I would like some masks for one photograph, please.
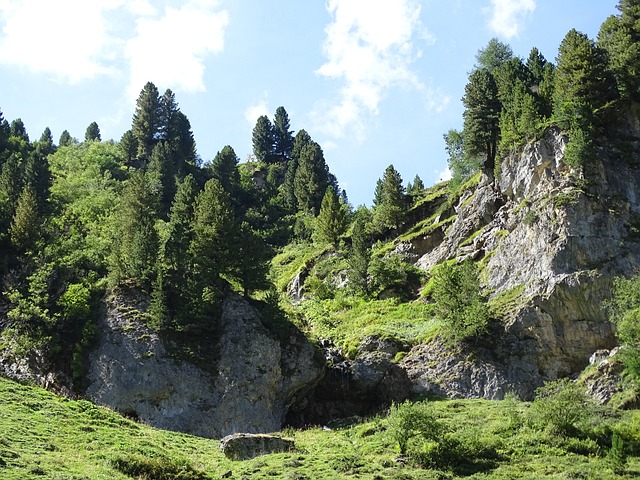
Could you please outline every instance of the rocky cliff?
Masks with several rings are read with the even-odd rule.
[[[238,432],[266,432],[279,430],[290,407],[304,402],[306,393],[323,377],[324,366],[315,349],[299,332],[290,330],[282,342],[264,326],[257,311],[238,295],[228,293],[223,301],[220,338],[200,339],[205,342],[216,342],[216,353],[210,360],[211,364],[201,368],[170,353],[162,338],[131,315],[132,309],[146,309],[145,299],[119,290],[106,300],[105,311],[99,326],[100,336],[97,348],[90,354],[89,363],[87,397],[96,403],[108,406],[154,426],[214,438]]]
[[[598,162],[585,168],[585,172],[574,172],[562,162],[568,138],[555,128],[549,128],[542,139],[502,160],[500,176],[497,180],[482,178],[478,187],[461,198],[451,223],[430,234],[442,238],[434,248],[421,252],[416,264],[426,270],[445,260],[471,258],[480,262],[483,280],[490,297],[497,303],[506,298],[502,322],[489,340],[482,341],[473,348],[451,351],[436,341],[413,349],[402,362],[416,393],[432,393],[455,397],[500,398],[511,389],[527,399],[542,381],[575,374],[588,364],[589,357],[597,350],[614,346],[615,339],[602,302],[611,296],[611,281],[614,276],[634,274],[640,265],[640,166],[630,153],[625,154],[614,148],[600,149]],[[430,242],[419,237],[413,245],[401,247],[406,251],[414,251]]]

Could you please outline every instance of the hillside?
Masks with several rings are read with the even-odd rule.
[[[424,464],[418,469],[399,454],[389,421],[378,417],[367,420],[354,418],[326,429],[288,430],[283,433],[295,439],[295,451],[264,456],[244,461],[230,461],[221,453],[218,441],[150,428],[87,402],[60,398],[39,388],[25,386],[0,378],[0,477],[4,479],[147,479],[284,478],[288,479],[341,478],[387,478],[392,479],[457,478],[564,478],[568,475],[603,479],[616,478],[636,478],[640,471],[640,457],[636,446],[621,470],[606,454],[607,448],[590,439],[563,439],[532,427],[517,428],[527,417],[527,404],[481,401],[430,402],[431,410],[446,433],[450,446],[457,445],[458,452]],[[609,421],[628,439],[633,437],[638,445],[639,415],[626,413]]]
[[[64,134],[56,146],[48,128],[38,141],[31,141],[21,120],[0,120],[0,370],[7,435],[0,434],[0,473],[63,476],[77,468],[80,479],[94,463],[97,475],[137,478],[211,478],[232,471],[235,478],[285,475],[289,478],[415,478],[475,475],[479,478],[533,478],[566,476],[605,478],[638,473],[640,370],[640,84],[634,70],[640,63],[640,6],[621,0],[618,15],[606,19],[597,42],[574,30],[567,32],[554,65],[533,48],[527,60],[515,57],[509,46],[494,38],[478,54],[463,97],[463,129],[444,134],[452,180],[426,188],[418,176],[407,184],[390,164],[375,185],[373,205],[354,208],[325,160],[325,152],[306,130],[291,131],[285,107],[259,119],[253,131],[254,157],[242,163],[228,144],[207,164],[198,155],[190,124],[169,88],[162,96],[151,81],[140,91],[130,129],[118,140],[101,141],[97,123],[90,124],[83,142]],[[297,451],[239,464],[204,451],[218,449],[213,441],[234,433],[264,433],[284,430],[296,438]],[[107,446],[94,452],[78,446],[96,441]],[[23,415],[32,426],[27,429],[17,420]],[[55,439],[28,438],[52,433]],[[336,426],[324,433],[317,426]]]

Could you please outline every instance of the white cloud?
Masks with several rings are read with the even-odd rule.
[[[336,101],[317,106],[312,116],[322,131],[334,137],[339,138],[347,135],[362,140],[364,136],[366,116],[378,114],[379,103],[388,89],[395,86],[408,86],[421,90],[423,86],[411,69],[411,64],[420,54],[414,46],[416,36],[430,44],[434,41],[420,22],[420,6],[417,0],[329,0],[326,6],[334,21],[325,28],[326,36],[323,48],[327,61],[316,71],[320,75],[345,82]]]
[[[522,24],[523,19],[526,15],[534,12],[536,7],[536,0],[491,0],[491,9],[490,28],[497,34],[506,38],[512,38],[518,35]]]
[[[112,72],[112,67],[105,60],[105,55],[108,51],[112,40],[109,35],[104,13],[121,5],[122,0],[106,0],[99,2],[80,0],[0,0],[0,62],[39,73],[51,74],[58,79],[74,83]]]
[[[228,13],[221,8],[219,0],[184,0],[162,8],[167,2],[156,0],[0,0],[0,63],[26,69],[32,72],[52,75],[56,79],[74,84],[100,76],[130,73],[129,94],[135,98],[144,84],[149,80],[176,90],[204,91],[204,60],[207,55],[218,53],[224,48],[224,34],[229,21]]]
[[[178,9],[171,7],[166,7],[161,18],[141,18],[137,19],[137,36],[127,42],[126,54],[131,64],[131,74],[130,93],[134,98],[147,81],[174,89],[192,92],[205,91],[204,78],[204,57],[209,54],[222,52],[224,45],[224,35],[229,19],[227,11],[218,9],[219,3],[215,1],[199,0],[191,0]]]
[[[265,115],[269,116],[268,101],[268,94],[266,91],[261,99],[256,103],[250,106],[245,109],[245,118],[249,124],[252,128],[255,126],[257,119],[261,116]]]

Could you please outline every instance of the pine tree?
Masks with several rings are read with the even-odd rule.
[[[150,156],[147,171],[153,183],[153,188],[160,201],[160,209],[163,214],[167,214],[176,192],[176,175],[177,171],[172,152],[166,142],[159,142],[154,147]]]
[[[18,200],[16,210],[9,229],[10,240],[13,246],[18,250],[24,252],[29,252],[34,250],[39,237],[40,227],[40,216],[38,210],[38,202],[35,193],[31,187],[27,186],[22,191]]]
[[[227,145],[220,151],[216,155],[209,168],[212,177],[219,181],[223,188],[236,203],[239,199],[239,195],[241,190],[240,180],[240,176],[238,168],[239,160],[235,152],[231,146]]]
[[[153,147],[157,142],[159,137],[161,126],[161,105],[158,91],[155,85],[151,82],[147,82],[141,91],[136,102],[136,107],[132,123],[132,131],[138,143],[138,156],[146,160],[151,154]]]
[[[374,215],[374,224],[381,230],[388,228],[396,228],[403,224],[405,219],[407,210],[406,206],[405,193],[401,176],[395,169],[393,165],[389,165],[386,169],[379,185],[379,203],[375,206]]]
[[[23,140],[28,143],[30,141],[24,124],[20,117],[11,122],[10,127],[10,136],[18,138]]]
[[[233,260],[228,271],[229,276],[236,279],[242,287],[244,296],[247,297],[252,291],[269,288],[269,283],[267,277],[270,266],[270,260],[272,256],[272,251],[260,236],[251,228],[247,222],[243,222],[237,231],[238,237],[235,239],[229,239],[232,243]]]
[[[160,100],[160,113],[158,133],[158,139],[171,142],[177,135],[176,128],[176,116],[179,111],[179,109],[176,102],[174,93],[169,89],[167,89]]]
[[[492,72],[506,62],[513,58],[513,53],[510,46],[501,42],[496,38],[492,38],[484,49],[480,49],[476,56],[477,64],[474,69],[479,70],[484,69]]]
[[[42,134],[38,143],[37,148],[39,148],[41,154],[46,156],[55,152],[55,146],[53,142],[53,139],[51,131],[47,126]]]
[[[68,146],[72,144],[73,140],[69,132],[65,129],[62,133],[59,139],[58,145],[61,147]]]
[[[292,133],[289,129],[290,127],[290,123],[288,115],[284,107],[280,106],[276,110],[273,123],[274,145],[274,151],[275,155],[283,159],[289,158],[293,147],[294,139]]]
[[[41,212],[44,212],[46,203],[49,197],[49,192],[52,182],[51,174],[47,157],[37,149],[30,153],[25,164],[24,171],[24,185],[30,187],[36,197],[38,206]]]
[[[167,238],[161,249],[161,273],[163,277],[162,287],[165,298],[163,302],[170,314],[181,318],[183,314],[188,315],[189,298],[188,287],[193,260],[188,253],[188,247],[193,240],[194,207],[197,190],[197,185],[193,176],[189,175],[182,180],[178,181],[176,194],[172,204],[169,217]]]
[[[316,142],[312,142],[303,147],[300,154],[294,180],[294,192],[299,210],[313,214],[315,216],[319,211],[327,186],[329,186],[329,174],[328,170],[321,147]]]
[[[328,187],[322,201],[320,211],[315,222],[314,238],[318,243],[331,245],[337,250],[339,246],[340,239],[345,232],[347,224],[346,213],[346,206],[342,203],[332,187]]]
[[[126,163],[131,163],[136,157],[138,150],[138,141],[134,135],[132,130],[127,130],[121,138],[120,143],[120,147],[124,157],[126,159]]]
[[[182,177],[185,173],[187,164],[194,166],[198,166],[198,159],[195,142],[190,122],[185,114],[177,110],[174,120],[174,124],[173,128],[174,136],[170,141],[171,147],[175,154],[178,161],[178,175]]]
[[[554,116],[557,122],[564,128],[569,129],[573,127],[586,128],[596,123],[602,123],[603,117],[602,111],[594,117],[595,112],[617,97],[615,80],[609,68],[606,53],[584,34],[572,29],[564,38],[560,45],[555,76],[554,105]]]
[[[7,160],[2,165],[0,171],[0,226],[2,230],[8,228],[9,224],[15,213],[19,197],[23,189],[23,179],[21,173],[20,164],[18,158],[15,154],[11,154]]]
[[[95,121],[90,123],[86,130],[85,135],[85,142],[96,141],[101,141],[101,139],[100,130],[98,125]]]
[[[494,78],[487,69],[473,71],[465,88],[465,94],[462,100],[465,107],[463,115],[464,123],[463,134],[466,153],[472,156],[482,156],[484,160],[483,171],[489,175],[493,175],[495,158],[497,153],[497,147],[499,139],[499,120],[501,105],[498,96],[498,90]]]
[[[371,254],[369,244],[366,233],[365,222],[361,215],[356,215],[351,234],[351,247],[348,258],[348,263],[349,267],[347,273],[349,286],[353,291],[367,295],[369,293],[368,282],[368,270],[371,258]]]
[[[252,134],[253,153],[258,161],[267,162],[271,161],[271,157],[274,151],[274,131],[271,122],[267,116],[263,115],[258,118]]]
[[[155,226],[158,210],[158,197],[154,190],[152,181],[148,175],[141,171],[137,171],[132,174],[124,190],[119,213],[119,223],[113,239],[112,264],[112,273],[116,282],[131,281],[145,289],[149,289],[156,274],[156,265],[159,243],[158,235]]]
[[[422,180],[419,176],[420,175],[415,175],[413,183],[410,183],[407,188],[407,194],[415,196],[416,195],[420,194],[425,188],[424,184]]]

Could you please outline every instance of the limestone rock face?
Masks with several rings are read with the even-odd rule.
[[[125,311],[125,306],[145,309],[144,301],[119,292],[106,300],[106,313],[101,320],[99,344],[90,357],[86,395],[91,400],[137,418],[156,427],[179,431],[216,439],[237,432],[265,432],[279,430],[290,406],[304,399],[306,392],[318,382],[323,374],[323,367],[312,346],[300,335],[292,335],[285,347],[264,327],[255,309],[239,296],[232,294],[226,295],[222,309],[222,333],[218,341],[219,353],[212,361],[212,368],[203,369],[170,356],[162,339]]]
[[[483,261],[482,278],[492,298],[516,292],[498,332],[492,336],[492,344],[485,349],[476,345],[474,356],[445,353],[438,343],[416,347],[403,361],[416,392],[429,392],[452,396],[500,398],[510,389],[526,397],[543,381],[577,373],[584,368],[595,351],[615,347],[615,338],[602,304],[611,294],[612,277],[632,274],[640,268],[640,167],[613,149],[601,149],[599,162],[586,168],[583,176],[579,176],[563,163],[567,139],[558,129],[549,128],[541,140],[525,147],[523,151],[502,160],[500,180],[483,179],[475,190],[462,197],[456,209],[457,214],[440,243],[417,260],[416,265],[426,270],[445,260],[470,258]]]

